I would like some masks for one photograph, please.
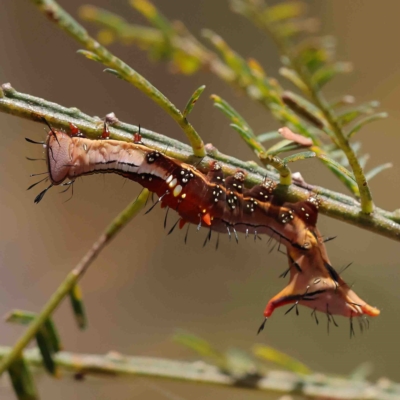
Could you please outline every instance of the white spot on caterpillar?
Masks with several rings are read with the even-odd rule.
[[[178,194],[180,194],[182,190],[182,186],[178,185],[174,188],[173,193],[173,195],[176,197],[180,195]]]
[[[171,175],[166,179],[166,183],[169,184],[172,180],[173,179],[173,175]]]
[[[183,199],[187,198],[186,197],[186,193],[183,193],[181,197]]]
[[[177,179],[174,178],[169,184],[170,189],[171,188],[175,187],[177,183]]]

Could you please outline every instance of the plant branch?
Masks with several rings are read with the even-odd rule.
[[[204,143],[199,135],[175,105],[147,80],[132,68],[115,56],[99,43],[90,36],[84,28],[53,0],[31,0],[51,21],[55,23],[85,47],[89,51],[82,51],[80,52],[88,58],[100,62],[108,67],[106,71],[116,75],[132,84],[140,90],[155,102],[175,120],[182,129],[190,141],[194,154],[199,157],[205,156]]]
[[[264,7],[259,3],[252,2],[245,0],[236,0],[243,8],[241,13],[247,17],[268,34],[271,36],[282,55],[286,57],[288,62],[304,85],[304,89],[316,106],[321,112],[331,131],[335,135],[331,138],[337,146],[344,152],[352,169],[359,190],[362,212],[368,215],[374,211],[374,206],[370,190],[362,168],[358,159],[350,145],[350,143],[335,114],[325,99],[321,91],[313,83],[310,75],[303,64],[293,55],[291,43],[274,24],[270,22],[264,11]]]
[[[352,198],[343,194],[300,182],[286,187],[279,186],[276,193],[289,201],[297,201],[306,200],[312,191],[319,194],[321,201],[320,212],[334,218],[395,240],[400,241],[400,216],[398,211],[391,212],[377,208],[372,216],[368,216],[360,212],[359,204]],[[69,130],[69,123],[73,123],[89,138],[96,139],[100,137],[103,129],[103,121],[98,118],[91,117],[74,108],[69,108],[29,95],[17,92],[10,84],[3,84],[0,93],[0,111],[39,122],[45,117],[52,126],[59,129]],[[185,162],[195,164],[202,171],[207,172],[211,160],[220,162],[225,173],[232,176],[238,168],[247,172],[246,181],[248,185],[258,184],[267,176],[279,182],[279,176],[258,166],[253,162],[244,162],[224,154],[207,144],[208,156],[200,160],[193,156],[190,147],[178,141],[148,130],[141,127],[141,133],[149,147],[162,151],[168,155]],[[121,122],[117,122],[109,128],[112,139],[128,141],[132,141],[134,134],[138,132],[138,127]]]
[[[294,131],[312,139],[318,154],[324,156],[319,158],[327,168],[331,170],[356,197],[361,196],[356,180],[348,177],[347,169],[338,170],[329,156],[330,146],[323,143],[319,137],[323,131],[332,139],[335,135],[321,110],[314,104],[299,96],[289,92],[284,92],[278,81],[268,77],[259,63],[254,58],[247,61],[234,52],[220,36],[208,30],[203,30],[203,36],[207,38],[219,52],[223,60],[214,52],[203,46],[186,28],[181,22],[172,24],[147,0],[139,0],[140,8],[134,0],[130,3],[154,25],[156,29],[127,23],[125,19],[108,11],[92,6],[83,6],[80,11],[80,16],[85,20],[96,23],[103,28],[98,35],[99,39],[109,43],[119,39],[124,45],[134,43],[147,50],[154,58],[154,54],[162,54],[162,59],[168,58],[174,70],[187,74],[191,74],[202,68],[210,71],[234,87],[240,89],[253,100],[266,107],[281,124],[291,127]],[[281,68],[282,74],[308,94],[309,90],[293,69]],[[288,171],[283,171],[283,182],[288,183],[286,176]],[[247,2],[239,1],[247,11]],[[287,99],[289,93],[292,98],[289,105]],[[159,19],[164,22],[160,27]],[[151,18],[148,11],[143,10],[151,10]]]
[[[400,386],[385,379],[374,383],[366,381],[327,376],[320,374],[304,375],[286,371],[271,370],[264,374],[257,373],[234,376],[221,371],[218,367],[202,362],[187,362],[156,358],[128,356],[113,352],[106,355],[78,354],[67,352],[59,352],[54,357],[55,362],[59,368],[65,372],[76,373],[80,376],[96,374],[118,376],[143,376],[157,378],[177,380],[231,387],[244,387],[250,389],[272,392],[287,393],[306,396],[310,398],[318,398],[327,397],[334,399],[362,400],[367,399],[371,400],[396,399],[400,396]],[[24,360],[28,365],[43,368],[42,356],[36,347],[23,353]],[[11,351],[11,347],[0,347],[0,359],[8,358]]]
[[[368,215],[374,211],[374,205],[370,189],[362,168],[358,159],[350,145],[350,143],[347,137],[343,131],[334,113],[329,106],[320,90],[317,90],[312,83],[310,78],[301,65],[293,58],[291,58],[291,54],[287,46],[282,45],[280,47],[284,54],[289,57],[294,68],[309,90],[310,95],[316,106],[320,109],[335,135],[337,145],[345,154],[352,169],[359,190],[362,212]]]
[[[10,351],[3,358],[0,363],[0,375],[9,368],[13,361],[20,357],[23,350],[35,336],[44,323],[45,323],[54,311],[82,277],[88,268],[94,260],[103,249],[133,217],[135,217],[144,205],[149,193],[146,189],[131,203],[115,218],[73,270],[67,276],[50,298],[37,316],[18,340]]]

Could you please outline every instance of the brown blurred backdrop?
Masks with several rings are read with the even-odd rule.
[[[317,371],[348,374],[363,362],[370,362],[374,365],[373,379],[383,376],[400,381],[398,338],[400,330],[399,315],[398,243],[321,216],[320,228],[324,234],[339,236],[327,246],[332,262],[337,269],[353,261],[344,278],[354,284],[359,295],[382,310],[381,316],[373,321],[367,333],[349,341],[349,321],[338,318],[339,326],[327,335],[324,315],[318,327],[312,320],[308,309],[300,308],[300,318],[293,313],[284,317],[284,310],[277,311],[261,336],[255,336],[266,301],[284,285],[278,277],[285,266],[284,257],[275,251],[269,255],[264,241],[256,244],[242,241],[237,245],[223,238],[218,252],[212,246],[201,248],[206,232],[189,236],[189,244],[183,245],[183,231],[167,237],[163,227],[164,212],[159,209],[149,215],[136,218],[90,268],[82,283],[90,326],[84,333],[77,330],[67,301],[54,315],[66,349],[77,352],[104,353],[112,350],[128,354],[193,359],[195,355],[170,341],[171,335],[178,327],[197,334],[222,348],[237,347],[246,350],[258,342],[267,344],[298,358]],[[38,190],[26,192],[30,173],[42,172],[43,166],[25,160],[25,156],[40,156],[42,149],[25,143],[24,136],[38,140],[44,138],[43,126],[0,113],[1,144],[0,149],[0,227],[0,315],[14,308],[38,311],[65,276],[82,256],[107,224],[140,191],[138,186],[117,176],[92,176],[76,182],[74,198],[66,204],[57,189],[52,189],[38,206],[32,202]],[[2,0],[0,7],[0,83],[10,82],[17,90],[80,109],[88,114],[102,116],[112,111],[122,120],[184,140],[184,135],[173,121],[148,98],[128,84],[102,72],[102,66],[76,54],[77,44],[45,19],[28,1]],[[398,151],[400,147],[398,108],[400,101],[399,2],[388,2],[315,0],[309,2],[311,15],[321,17],[323,33],[333,33],[338,39],[338,59],[354,61],[356,72],[334,81],[326,90],[330,98],[351,93],[360,102],[377,99],[390,114],[390,119],[370,125],[359,133],[365,152],[371,153],[369,168],[388,161],[394,161],[394,167],[371,182],[376,204],[390,211],[400,206]],[[244,115],[258,134],[279,127],[266,111],[226,86],[212,75],[201,73],[189,78],[168,73],[165,65],[150,63],[146,55],[135,48],[116,45],[111,49],[146,77],[178,106],[183,107],[193,90],[204,83],[208,87],[189,118],[206,141],[214,144],[223,152],[247,159],[254,157],[207,97],[214,92],[224,97]],[[57,382],[43,375],[37,381],[43,399],[161,399],[246,398],[251,399],[266,398],[264,393],[141,379],[88,378],[85,382],[75,382],[69,376]],[[277,53],[270,40],[242,18],[231,13],[225,1],[153,1],[169,18],[183,20],[195,35],[205,26],[219,33],[243,56],[256,58],[275,77],[279,66]],[[337,190],[345,190],[316,160],[295,164],[307,180]],[[95,0],[94,4],[118,13],[137,23],[145,22],[124,1]],[[12,345],[24,328],[2,324],[0,331],[0,345]],[[75,17],[81,0],[60,1]],[[0,391],[0,399],[14,399],[4,377]],[[170,224],[176,221],[170,213]]]

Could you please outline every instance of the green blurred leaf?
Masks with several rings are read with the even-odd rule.
[[[238,132],[243,140],[249,145],[251,149],[257,153],[264,152],[265,150],[264,146],[262,145],[252,133],[238,125],[234,124],[230,124],[230,126]]]
[[[8,370],[15,393],[17,396],[18,400],[39,400],[39,398],[32,375],[26,363],[22,357],[18,357],[10,366]]]
[[[22,324],[22,325],[26,325],[33,321],[37,315],[36,313],[28,312],[29,311],[20,310],[16,309],[18,310],[13,310],[8,314],[4,317],[4,318],[6,322]]]
[[[306,85],[294,70],[286,67],[281,67],[279,70],[280,75],[284,77],[290,81],[291,82],[304,93],[308,95],[309,93],[308,87]]]
[[[291,20],[274,25],[274,33],[282,39],[287,40],[292,40],[296,36],[303,33],[308,33],[315,32],[319,29],[320,23],[317,18],[307,18],[303,19]]]
[[[333,108],[337,108],[350,105],[355,103],[355,99],[354,96],[349,95],[345,95],[345,96],[331,102],[330,107]]]
[[[374,367],[373,369],[373,364],[370,362],[364,362],[358,366],[349,374],[349,378],[354,381],[362,381],[360,382],[366,381],[368,377],[372,374]]]
[[[47,319],[42,327],[42,332],[46,339],[49,343],[49,345],[54,353],[60,351],[62,347],[59,335],[57,330],[52,320],[53,319]],[[16,323],[24,325],[30,324],[37,316],[38,314],[22,310],[12,310],[5,318],[6,322]]]
[[[317,157],[332,170],[339,179],[348,187],[351,192],[357,196],[359,195],[359,190],[357,185],[353,173],[348,170],[340,164],[335,161],[331,158],[324,154],[318,154],[317,152]]]
[[[316,152],[317,156],[330,171],[334,173],[339,179],[355,196],[359,196],[359,191],[358,187],[353,178],[348,177],[349,171],[344,168],[344,164],[348,165],[348,161],[342,150],[338,149],[334,150],[329,149],[329,157],[322,148],[321,152],[318,147],[313,147],[313,150]],[[342,159],[334,165],[331,161],[334,161],[333,158]],[[343,167],[347,173],[342,171]],[[332,154],[335,157],[331,157]]]
[[[43,359],[43,363],[46,369],[51,375],[55,376],[59,375],[58,367],[55,363],[53,356],[55,353],[52,341],[52,337],[50,336],[48,331],[42,326],[38,332],[37,331],[36,338],[37,344]]]
[[[281,136],[278,131],[270,131],[272,132],[268,132],[257,135],[257,138],[260,143],[262,143],[271,140],[281,138]]]
[[[205,340],[199,337],[185,332],[177,333],[173,336],[173,340],[184,346],[189,348],[194,351],[198,354],[209,359],[209,360],[222,369],[226,370],[227,366],[227,362],[226,358],[223,353],[220,352],[211,346],[211,344]]]
[[[312,151],[308,151],[306,152],[302,152],[294,154],[290,156],[284,158],[283,161],[284,162],[286,163],[299,161],[302,160],[316,157],[316,153]]]
[[[159,11],[150,1],[146,0],[130,0],[131,6],[135,8],[139,12],[154,26],[158,28],[162,32],[165,37],[169,39],[170,37],[174,35],[174,31],[173,27],[167,18],[164,17]]]
[[[314,73],[322,68],[324,68],[326,63],[330,60],[330,55],[328,51],[324,48],[316,46],[309,46],[304,48],[296,55],[297,62],[302,65],[307,69],[310,74],[314,74]]]
[[[342,126],[344,126],[355,120],[357,118],[363,115],[373,114],[375,108],[379,107],[379,102],[375,101],[370,101],[372,102],[369,102],[348,110],[338,116],[338,120]]]
[[[97,37],[98,40],[102,45],[107,46],[108,46],[115,42],[116,38],[117,38],[116,35],[113,30],[109,29],[102,29],[98,32]]]
[[[278,155],[282,153],[296,150],[305,148],[303,146],[290,140],[285,139],[277,143],[276,144],[265,151],[265,155],[274,156]]]
[[[190,56],[182,51],[176,49],[173,53],[172,60],[172,64],[177,70],[177,71],[186,75],[191,75],[197,72],[201,66],[201,62],[198,58]]]
[[[202,36],[211,42],[214,46],[220,53],[223,57],[227,65],[239,76],[243,79],[247,78],[250,79],[251,73],[250,69],[248,65],[244,59],[229,47],[227,43],[223,40],[221,36],[208,29],[202,29]]]
[[[82,55],[88,59],[98,62],[102,62],[101,58],[99,57],[95,54],[89,51],[85,50],[78,50],[77,53]]]
[[[307,375],[313,373],[306,365],[282,352],[279,351],[269,346],[258,344],[253,347],[253,351],[254,355],[260,358],[274,363],[288,370],[298,373]]]
[[[75,318],[76,321],[80,329],[85,329],[87,326],[87,320],[84,303],[83,304],[82,297],[82,293],[79,285],[77,284],[76,284],[69,293],[70,300],[73,311]]]
[[[214,106],[220,109],[231,121],[233,123],[238,125],[252,133],[254,132],[252,130],[244,118],[227,102],[219,96],[214,94],[210,96],[211,98],[214,102]]]
[[[364,118],[360,121],[352,128],[351,129],[348,134],[348,138],[350,138],[362,128],[362,127],[371,122],[386,118],[388,117],[388,113],[384,112],[383,112],[371,115]]]
[[[285,1],[285,2],[272,6],[266,8],[265,12],[264,17],[267,18],[270,23],[274,23],[284,21],[284,20],[296,18],[303,14],[305,9],[305,3],[298,1]]]
[[[107,68],[102,71],[110,74],[113,75],[122,80],[125,80],[125,78],[116,70],[109,68]]]
[[[381,172],[385,170],[393,167],[393,164],[391,163],[387,163],[380,165],[367,172],[365,175],[366,180],[368,181],[370,180]]]
[[[293,145],[293,142],[289,140],[285,139],[278,142],[269,148],[265,151],[266,155],[276,155],[285,151],[286,147],[289,146]]]
[[[43,359],[43,362],[48,372],[54,376],[58,376],[58,370],[52,356],[63,348],[62,347],[59,336],[54,324],[51,319],[47,319],[36,335],[36,340]],[[37,314],[21,310],[14,310],[5,317],[7,322],[17,323],[25,325],[30,324],[37,316]]]
[[[238,132],[243,140],[249,145],[251,149],[257,153],[264,152],[265,150],[264,146],[259,142],[253,131],[249,125],[241,115],[228,103],[220,97],[216,95],[211,96],[214,102],[214,106],[222,111],[232,122],[230,126]]]
[[[168,19],[164,17],[154,5],[149,0],[130,0],[130,4],[147,19],[150,24],[157,28],[162,35],[163,40],[156,45],[153,45],[150,49],[149,54],[152,59],[159,60],[169,60],[174,52],[174,48],[172,41],[176,34],[175,29]]]
[[[184,115],[185,119],[192,110],[195,104],[205,89],[207,87],[204,85],[202,85],[193,93],[185,107],[184,111],[183,112],[183,117]]]
[[[370,155],[368,154],[364,154],[358,158],[359,163],[361,167],[362,168],[364,169],[370,157]]]
[[[352,71],[352,64],[347,62],[337,62],[330,65],[323,66],[314,73],[312,77],[312,84],[320,89],[337,75],[339,74],[348,73]]]
[[[47,319],[43,326],[43,331],[51,347],[53,352],[56,353],[62,350],[62,346],[60,337],[54,323],[52,319]]]

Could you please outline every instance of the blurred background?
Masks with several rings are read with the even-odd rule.
[[[194,360],[196,355],[170,340],[178,327],[201,336],[223,350],[233,346],[247,351],[256,343],[268,344],[299,359],[316,371],[347,375],[363,362],[370,362],[374,367],[371,380],[384,376],[400,382],[398,337],[400,329],[399,314],[398,243],[337,221],[321,216],[319,226],[324,235],[339,237],[327,245],[331,260],[338,270],[353,261],[344,277],[363,299],[383,310],[381,316],[371,321],[369,331],[350,340],[348,320],[337,318],[340,327],[327,334],[324,316],[320,316],[321,324],[316,327],[308,309],[300,308],[300,317],[277,310],[262,335],[256,336],[265,303],[285,285],[278,277],[286,266],[285,258],[277,252],[268,253],[266,242],[240,241],[238,246],[223,236],[217,253],[213,245],[202,249],[206,232],[192,233],[184,245],[184,232],[176,231],[169,237],[163,228],[164,210],[157,209],[148,215],[136,218],[101,255],[81,282],[90,325],[83,333],[77,329],[67,300],[54,315],[65,347],[68,351],[103,354],[111,350],[127,354]],[[0,315],[15,308],[38,311],[111,220],[140,190],[139,186],[116,176],[90,176],[77,181],[73,199],[65,203],[66,197],[53,188],[38,206],[32,202],[38,190],[25,191],[32,182],[28,174],[43,172],[45,167],[25,160],[25,156],[40,157],[42,149],[24,142],[24,137],[42,141],[45,136],[44,126],[0,113],[0,192]],[[10,82],[17,90],[68,106],[74,106],[91,115],[103,116],[112,111],[122,120],[186,141],[182,131],[157,105],[129,84],[102,72],[103,67],[76,54],[77,44],[42,16],[30,2],[3,0],[0,6],[0,83]],[[390,2],[309,0],[310,15],[322,19],[322,33],[335,35],[338,40],[338,59],[354,61],[356,72],[336,79],[325,91],[329,99],[352,93],[359,103],[376,99],[390,115],[389,119],[369,125],[358,134],[362,139],[364,152],[371,153],[369,168],[392,160],[394,168],[384,172],[370,183],[377,206],[390,210],[399,208],[400,200],[398,150],[400,146],[398,107],[400,100],[399,2]],[[209,95],[216,93],[230,102],[250,123],[257,134],[280,127],[263,108],[205,72],[189,77],[169,73],[166,65],[149,62],[146,54],[135,48],[113,45],[111,50],[146,77],[179,107],[183,108],[192,92],[203,83],[208,86],[189,119],[206,142],[212,142],[220,151],[245,159],[254,159],[253,154],[230,127],[224,116],[213,107]],[[68,376],[61,380],[53,380],[44,375],[36,379],[43,399],[184,399],[223,398],[238,399],[278,398],[264,393],[146,379],[89,378],[84,382],[77,382]],[[277,51],[269,39],[246,20],[230,12],[226,1],[152,0],[169,19],[182,20],[195,35],[207,27],[219,33],[241,56],[257,58],[271,76],[278,76],[279,61]],[[301,171],[307,181],[336,190],[346,190],[318,161],[309,160],[294,164],[292,169]],[[93,0],[93,4],[113,11],[136,23],[146,23],[124,0]],[[0,345],[12,345],[25,328],[2,323],[0,331]],[[68,0],[60,3],[75,17],[82,0]],[[6,378],[2,379],[0,399],[14,399]],[[171,212],[169,224],[176,221]]]

